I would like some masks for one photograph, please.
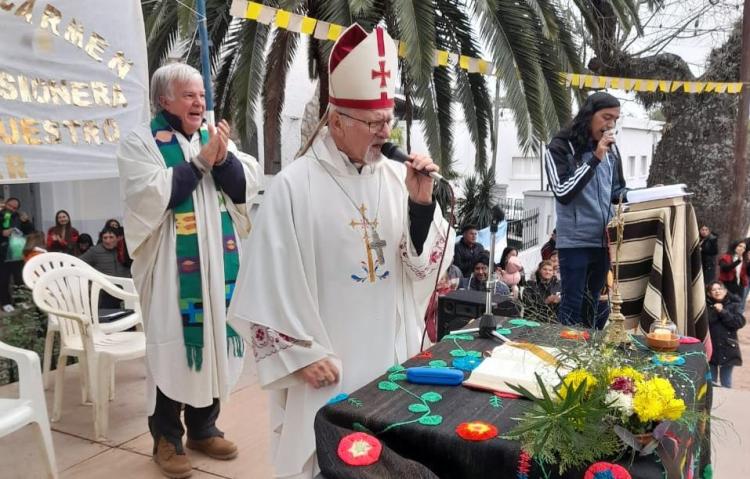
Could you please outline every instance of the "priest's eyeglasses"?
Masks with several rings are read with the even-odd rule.
[[[397,126],[398,120],[395,118],[388,120],[367,121],[346,114],[340,111],[336,111],[339,115],[358,121],[367,125],[371,134],[375,134],[383,130],[383,128],[387,125],[391,130]]]

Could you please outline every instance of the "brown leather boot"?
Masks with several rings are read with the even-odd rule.
[[[196,440],[188,438],[186,442],[186,447],[203,453],[215,459],[226,460],[235,458],[238,454],[237,446],[232,442],[227,440],[220,436],[216,436],[205,439]]]
[[[178,453],[174,445],[162,436],[158,441],[153,457],[154,461],[158,465],[165,476],[172,479],[181,479],[189,477],[192,473],[192,467],[189,459],[185,453]]]

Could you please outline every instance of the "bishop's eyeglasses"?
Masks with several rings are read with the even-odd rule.
[[[383,130],[383,129],[387,124],[391,130],[396,127],[399,119],[394,118],[387,120],[368,121],[348,115],[340,111],[336,111],[340,115],[357,121],[367,125],[371,134],[375,134]]]

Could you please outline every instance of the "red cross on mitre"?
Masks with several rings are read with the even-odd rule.
[[[391,71],[386,69],[386,64],[385,60],[379,60],[379,70],[371,70],[371,79],[380,79],[380,88],[386,88],[387,84],[386,79],[391,77]],[[385,57],[385,41],[382,28],[378,27],[376,29],[376,34],[378,55],[381,59]]]
[[[379,70],[371,70],[372,79],[380,78],[380,87],[384,89],[387,85],[386,78],[390,78],[391,74],[391,70],[385,70],[385,61],[379,61]]]

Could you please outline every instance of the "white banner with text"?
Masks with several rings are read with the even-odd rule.
[[[0,141],[0,183],[24,183],[105,178],[118,176],[115,154],[119,141],[135,126],[148,120],[148,69],[144,28],[140,2],[136,0],[101,1],[57,0],[50,2],[0,0]]]

